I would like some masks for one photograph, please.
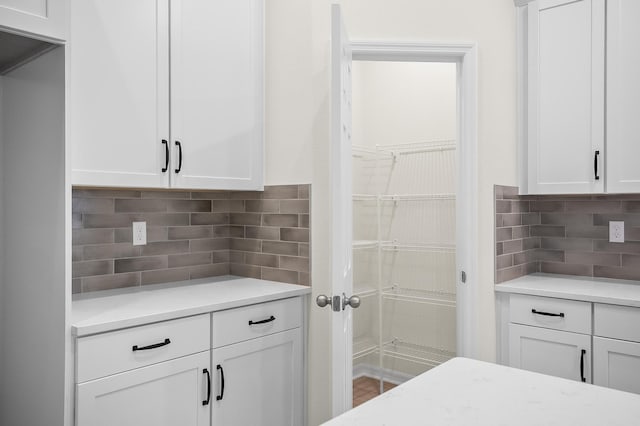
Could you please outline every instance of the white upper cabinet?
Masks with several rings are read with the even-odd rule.
[[[179,159],[181,148],[183,159],[180,172],[173,171],[172,186],[182,188],[261,189],[263,178],[263,76],[263,0],[178,0],[171,3],[171,123],[174,157]]]
[[[263,0],[223,0],[214,2],[203,0],[141,0],[132,3],[122,0],[72,0],[70,47],[70,130],[72,149],[72,181],[73,185],[205,189],[263,189]]]
[[[52,40],[64,41],[66,37],[67,8],[68,0],[0,0],[0,28],[31,34],[37,37],[41,37]]]
[[[604,149],[605,17],[605,0],[538,0],[528,4],[527,63],[527,123],[528,193],[591,193],[604,191],[604,175],[605,153]]]
[[[169,139],[169,77],[168,0],[72,0],[69,52],[69,134],[72,153],[72,181],[74,185],[151,187],[162,188],[168,186],[170,173],[163,170],[168,159]]]
[[[640,193],[640,168],[637,163],[640,156],[640,121],[638,115],[640,108],[640,41],[640,2],[636,0],[608,0],[607,5],[607,167],[607,192],[616,193]]]

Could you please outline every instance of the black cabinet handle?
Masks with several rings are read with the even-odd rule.
[[[586,353],[586,350],[582,349],[581,351],[580,368],[581,380],[582,382],[586,382],[586,379],[584,375],[584,361]]]
[[[217,366],[217,370],[220,370],[221,380],[221,391],[220,395],[216,396],[216,400],[219,401],[223,399],[224,393],[225,382],[224,377],[224,371],[221,365],[219,363]]]
[[[168,141],[163,139],[162,141],[162,145],[163,143],[165,147],[165,165],[162,169],[162,173],[167,172],[169,163],[169,152]]]
[[[133,352],[138,351],[154,349],[165,346],[171,343],[170,339],[166,338],[163,342],[150,345],[142,347],[137,346],[139,345],[135,345],[131,348]]]
[[[537,309],[533,309],[530,311],[534,314],[546,316],[556,317],[560,317],[564,318],[566,314],[562,313],[551,313],[540,311],[535,310]]]
[[[205,406],[205,405],[209,405],[210,401],[211,393],[211,377],[209,372],[207,368],[203,369],[203,374],[207,374],[207,399],[204,401],[202,401],[202,405]]]
[[[600,151],[598,150],[596,150],[594,156],[594,170],[595,180],[599,180],[600,178],[598,174],[598,158]]]
[[[266,319],[258,321],[253,321],[251,320],[247,323],[251,326],[252,325],[256,325],[268,323],[274,321],[275,321],[276,318],[273,315]]]
[[[176,140],[175,143],[178,148],[179,152],[179,155],[178,166],[175,170],[175,173],[179,173],[181,171],[182,163],[182,149],[181,142]]]

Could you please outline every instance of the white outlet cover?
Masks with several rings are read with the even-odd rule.
[[[624,221],[609,221],[609,242],[617,242],[621,243],[625,241],[624,236]]]
[[[147,239],[146,222],[133,222],[132,226],[133,240],[133,246],[140,245],[147,245]]]

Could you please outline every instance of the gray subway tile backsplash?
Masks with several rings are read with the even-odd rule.
[[[518,188],[495,185],[495,282],[499,283],[534,272],[640,280],[640,194],[606,195],[549,195],[517,196]],[[609,243],[608,223],[613,220],[623,220],[625,224],[625,243]]]
[[[264,192],[250,191],[211,191],[185,192],[165,190],[92,189],[74,188],[72,209],[73,229],[73,292],[77,293],[201,278],[231,274],[308,285],[310,281],[309,218],[310,185],[267,186]],[[147,245],[133,246],[131,226],[132,221],[147,221]]]

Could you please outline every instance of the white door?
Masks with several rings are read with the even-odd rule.
[[[338,415],[352,407],[352,333],[352,313],[349,307],[345,307],[343,301],[352,296],[353,284],[352,251],[352,191],[351,93],[351,79],[352,55],[350,43],[339,5],[333,4],[332,9],[331,48],[331,185],[332,197],[332,222],[331,265],[333,304],[332,327],[332,398],[333,416]]]
[[[640,394],[640,343],[597,337],[593,336],[593,383],[597,385]]]
[[[591,336],[581,334],[514,324],[509,324],[509,358],[510,366],[540,373],[573,380],[591,383]]]
[[[77,385],[76,424],[78,426],[210,426],[210,405],[213,401],[208,399],[208,395],[213,396],[209,387],[211,383],[209,378],[212,374],[210,367],[210,351],[195,354],[87,382]]]
[[[0,0],[0,28],[4,27],[13,30],[30,33],[36,36],[41,36],[50,39],[65,40],[66,36],[67,0]]]
[[[528,193],[585,193],[604,192],[605,161],[604,139],[604,54],[605,0],[536,0],[528,5]]]
[[[72,0],[70,5],[69,82],[69,133],[71,150],[72,184],[77,185],[144,187],[167,187],[169,183],[168,161],[169,141],[169,44],[168,38],[169,16],[169,0]]]
[[[637,45],[640,38],[640,3],[636,0],[608,0],[607,5],[607,183],[607,192],[616,193],[640,193],[640,168],[636,162],[640,155],[640,144],[637,139],[640,132],[640,121],[637,114],[640,108],[640,50]]]
[[[264,57],[263,36],[263,0],[171,0],[171,123],[173,159],[171,187],[179,188],[224,189],[241,190],[263,189],[263,66]]]
[[[301,328],[291,330],[226,346],[212,350],[213,385],[212,404],[212,425],[258,426],[263,425],[295,426],[303,424],[303,402],[301,353],[302,349]]]

